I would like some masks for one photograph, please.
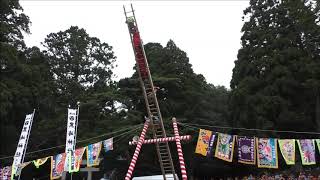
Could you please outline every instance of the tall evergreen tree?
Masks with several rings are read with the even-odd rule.
[[[112,69],[114,65],[115,57],[111,47],[106,43],[100,42],[99,38],[91,37],[89,36],[84,29],[79,28],[76,26],[72,26],[67,30],[49,34],[46,38],[43,44],[46,48],[46,53],[49,58],[49,63],[58,85],[60,95],[65,98],[64,101],[71,103],[70,101],[75,101],[81,97],[81,93],[92,87],[96,88],[105,86],[112,83],[111,79],[112,75]]]
[[[183,119],[187,122],[197,122],[207,124],[225,124],[228,117],[228,111],[227,107],[228,91],[223,87],[216,87],[206,82],[204,77],[200,74],[196,74],[193,70],[186,53],[177,47],[171,39],[164,48],[158,43],[149,43],[145,45],[146,56],[149,62],[149,67],[154,81],[154,85],[158,87],[157,95],[163,117],[169,119],[174,116]],[[129,107],[129,115],[134,112],[139,118],[141,122],[143,115],[146,115],[145,106],[140,86],[139,86],[137,72],[131,78],[123,79],[119,81],[120,91],[130,96],[131,101],[128,101],[127,107]]]
[[[91,37],[85,30],[76,26],[72,26],[67,30],[49,34],[45,39],[43,43],[46,49],[45,52],[48,58],[49,65],[57,86],[57,113],[56,122],[46,128],[58,130],[58,132],[64,133],[66,122],[66,111],[69,104],[72,108],[76,108],[78,100],[80,103],[80,112],[78,132],[78,136],[81,138],[89,136],[90,137],[117,127],[117,125],[108,127],[117,116],[116,97],[116,86],[112,79],[114,63],[116,59],[112,47],[95,37]],[[57,137],[60,135],[57,132],[56,137],[51,139],[59,140],[54,143],[64,143],[64,137]],[[90,131],[87,129],[95,129],[95,131]]]
[[[29,27],[30,21],[28,16],[27,16],[23,13],[23,9],[20,4],[18,0],[1,0],[0,3],[0,36],[1,46],[2,46],[6,45],[2,43],[7,43],[16,47],[24,47],[23,36],[22,32],[30,33],[29,32]]]
[[[25,46],[23,39],[23,33],[29,33],[29,26],[30,22],[28,17],[23,12],[22,8],[17,0],[2,0],[0,3],[0,79],[1,77],[0,86],[0,130],[2,143],[7,145],[1,146],[0,151],[0,155],[11,155],[17,144],[18,133],[20,133],[25,114],[31,112],[35,104],[35,100],[33,98],[38,97],[38,91],[35,78],[39,79],[41,77],[33,77],[38,71],[36,72],[31,62],[27,59],[25,54],[29,51]]]
[[[232,91],[230,105],[233,121],[235,125],[249,127],[286,129],[295,130],[309,130],[314,129],[316,121],[315,115],[315,111],[317,107],[316,100],[319,95],[319,50],[320,34],[319,27],[316,22],[317,17],[311,7],[307,5],[307,1],[250,0],[250,5],[244,12],[246,21],[242,29],[243,35],[241,39],[242,47],[238,53],[238,58],[235,62],[231,84]]]

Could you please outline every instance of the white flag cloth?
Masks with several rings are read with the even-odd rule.
[[[77,109],[68,109],[68,119],[67,124],[66,141],[66,146],[65,151],[67,158],[66,157],[65,167],[65,171],[68,171],[69,161],[69,156],[71,156],[71,161],[74,161],[74,156],[76,141],[76,137],[77,119]]]
[[[17,148],[15,153],[12,168],[12,174],[14,175],[16,172],[19,165],[20,164],[22,163],[25,151],[25,149],[27,146],[29,136],[32,124],[34,113],[26,115],[26,116],[22,130],[19,141],[18,142]]]
[[[109,139],[103,141],[103,145],[105,152],[110,151],[108,150],[113,150],[113,138],[109,138]]]

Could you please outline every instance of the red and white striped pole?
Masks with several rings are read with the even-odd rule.
[[[175,137],[165,137],[167,138],[162,138],[152,139],[144,140],[143,144],[151,144],[155,143],[164,142],[175,141]],[[186,136],[181,136],[179,137],[181,141],[182,140],[190,140],[191,138],[191,136],[189,135],[184,135]],[[135,141],[131,141],[130,140],[129,145],[135,145],[139,142]]]
[[[149,122],[148,118],[144,124],[144,125],[143,129],[139,138],[139,140],[134,153],[130,164],[126,175],[125,180],[130,180],[132,176],[135,166],[137,160],[139,155],[142,144],[144,141],[147,129],[149,125],[150,120]]]
[[[178,154],[180,166],[182,177],[183,180],[187,180],[187,175],[184,161],[182,149],[181,145],[180,138],[177,125],[176,118],[172,118],[173,124],[174,133],[177,147]]]

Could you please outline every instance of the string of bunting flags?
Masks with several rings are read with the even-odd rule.
[[[0,180],[12,180],[16,178],[20,179],[21,172],[23,168],[32,163],[38,168],[49,160],[50,158],[51,162],[51,168],[50,179],[57,179],[61,177],[63,172],[67,171],[70,173],[77,172],[79,171],[83,156],[86,150],[87,162],[87,166],[90,167],[99,165],[99,156],[102,148],[104,148],[105,152],[113,150],[113,137],[103,141],[88,145],[88,146],[75,149],[76,143],[77,131],[79,112],[79,103],[77,109],[72,109],[68,108],[67,127],[66,137],[65,152],[57,155],[42,158],[27,162],[24,162],[28,142],[31,130],[33,120],[35,113],[35,109],[32,114],[27,114],[23,125],[21,133],[13,160],[12,166],[6,166],[4,167],[0,166]],[[99,137],[105,136],[106,134],[84,140],[80,141],[85,141]],[[121,134],[123,135],[137,129],[136,128]],[[125,130],[123,129],[121,130],[113,132],[109,134],[113,134]],[[44,150],[38,150],[37,153]],[[10,156],[4,158],[10,158]],[[53,147],[52,149],[57,147]]]
[[[73,164],[74,169],[70,172],[77,172],[80,170],[80,166],[86,150],[87,151],[86,156],[87,162],[91,161],[89,162],[91,163],[87,163],[87,166],[90,167],[99,165],[99,158],[98,158],[102,149],[106,152],[113,150],[113,138],[111,138],[92,144],[87,145],[89,146],[78,148],[76,149],[74,155],[74,166]],[[56,179],[61,178],[63,173],[67,166],[69,169],[66,162],[70,162],[71,158],[69,156],[69,160],[70,161],[66,160],[66,153],[62,153],[56,155],[38,159],[20,164],[18,166],[16,172],[15,170],[15,175],[17,175],[21,174],[22,169],[31,163],[38,168],[49,160],[51,161],[51,170],[50,179]],[[3,180],[10,180],[12,177],[12,166],[5,166],[7,167],[0,168],[0,179]]]
[[[295,146],[296,142],[298,145],[301,157],[302,165],[312,165],[316,164],[316,147],[317,145],[320,154],[320,139],[287,139],[267,138],[263,138],[242,136],[232,135],[216,132],[216,133],[209,130],[204,129],[200,129],[197,143],[195,153],[200,154],[208,157],[212,156],[213,152],[213,147],[215,139],[217,139],[216,147],[215,148],[214,157],[229,162],[233,162],[233,154],[236,147],[239,164],[240,163],[247,164],[256,165],[260,168],[278,168],[278,145],[280,150],[281,154],[287,165],[295,165],[295,154],[296,150]]]

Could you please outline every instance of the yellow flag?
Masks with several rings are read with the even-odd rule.
[[[34,165],[38,168],[40,168],[38,167],[42,165],[51,157],[44,157],[46,158],[42,158],[35,160],[33,160]]]
[[[209,146],[209,142],[212,134],[212,132],[208,130],[200,129],[199,134],[199,135],[196,148],[195,153],[201,154],[201,155],[205,156],[207,155],[207,151]]]

